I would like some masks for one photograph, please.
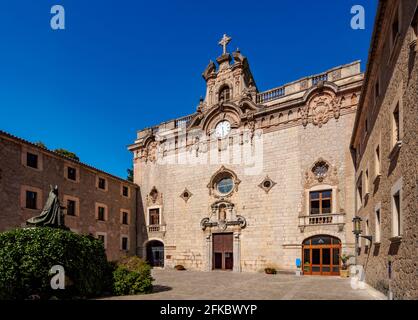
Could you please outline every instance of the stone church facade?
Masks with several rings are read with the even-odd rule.
[[[138,218],[141,231],[137,235],[138,253],[154,265],[170,268],[180,264],[188,269],[207,271],[218,269],[241,271],[258,271],[270,266],[280,270],[293,270],[301,263],[305,274],[339,274],[341,253],[354,254],[354,242],[351,222],[354,214],[355,174],[349,145],[363,79],[359,61],[331,69],[318,75],[310,76],[264,92],[259,91],[250,69],[248,59],[239,51],[227,53],[227,44],[231,39],[225,35],[220,43],[223,47],[223,53],[203,71],[203,77],[206,83],[206,97],[202,98],[195,112],[189,116],[165,122],[138,132],[136,141],[129,148],[134,154],[134,182],[140,186],[141,205]]]

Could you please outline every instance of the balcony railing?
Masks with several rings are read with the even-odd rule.
[[[313,77],[312,80],[312,85],[315,85],[322,81],[327,81],[328,79],[328,74],[325,73],[325,74],[318,75]]]
[[[147,228],[147,230],[149,233],[154,232],[165,232],[166,230],[166,226],[164,225],[148,225]]]
[[[194,115],[191,115],[181,118],[175,120],[175,126],[176,128],[183,127],[187,127],[191,120],[192,120],[193,116]]]
[[[266,102],[273,100],[274,100],[285,95],[285,87],[281,87],[265,92],[263,92],[257,95],[257,103],[261,103]]]
[[[340,225],[345,223],[345,214],[320,214],[322,215],[317,215],[299,216],[299,226],[301,227],[315,225]]]

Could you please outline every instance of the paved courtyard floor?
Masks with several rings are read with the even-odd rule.
[[[237,273],[221,271],[206,272],[166,270],[153,269],[152,274],[154,278],[154,290],[153,294],[108,298],[112,299],[143,300],[262,300],[291,300],[295,299],[308,300],[318,299],[323,300],[368,300],[385,299],[384,295],[368,286],[364,289],[351,289],[350,280],[338,277],[324,276],[300,276],[285,274],[269,275],[261,273]]]

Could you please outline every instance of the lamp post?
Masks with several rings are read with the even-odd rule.
[[[362,231],[361,230],[361,223],[362,219],[358,216],[355,216],[352,221],[353,223],[353,232],[355,236],[355,265],[357,265],[357,260],[359,244],[359,237]]]
[[[353,223],[353,232],[355,236],[355,265],[357,265],[359,244],[359,239],[360,237],[364,238],[368,240],[372,243],[372,236],[370,235],[362,236],[361,233],[362,233],[361,226],[361,221],[362,221],[361,217],[357,216],[355,216],[352,221]]]

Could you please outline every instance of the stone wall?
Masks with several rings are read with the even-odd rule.
[[[0,232],[14,228],[24,227],[26,219],[39,215],[48,197],[50,185],[58,185],[61,205],[66,206],[66,198],[76,199],[79,203],[76,216],[65,215],[65,224],[74,232],[96,236],[98,232],[105,233],[107,237],[106,242],[108,259],[113,260],[127,254],[135,254],[136,246],[136,208],[137,186],[133,184],[77,162],[72,161],[5,133],[0,131]],[[25,192],[28,188],[38,191],[38,210],[26,209]],[[104,222],[96,220],[95,203],[102,203],[108,207],[108,219]],[[27,151],[38,155],[39,170],[25,166],[25,155]],[[78,180],[74,182],[66,178],[64,168],[68,165],[77,169]],[[121,225],[121,209],[127,210],[131,213],[129,225]],[[107,179],[107,191],[103,191],[97,188],[97,180],[99,176]],[[130,247],[128,251],[121,251],[121,235],[129,237]],[[122,196],[122,185],[129,187],[130,191],[130,198]]]
[[[309,123],[305,128],[301,124],[279,130],[269,130],[263,134],[263,160],[261,171],[253,175],[247,174],[244,165],[223,164],[228,169],[233,171],[241,181],[236,192],[229,199],[235,206],[236,214],[246,217],[247,225],[245,229],[227,228],[240,240],[240,271],[258,271],[267,266],[274,266],[279,269],[286,270],[295,269],[295,258],[301,258],[301,245],[304,239],[314,235],[323,234],[333,235],[342,240],[343,251],[352,252],[353,244],[351,221],[353,215],[354,173],[349,147],[349,141],[354,120],[354,110],[337,119],[331,119],[320,127]],[[172,267],[179,263],[189,269],[208,270],[208,251],[207,242],[211,232],[217,232],[216,229],[202,231],[200,224],[202,219],[211,215],[211,206],[217,199],[209,194],[208,184],[211,178],[222,164],[211,165],[162,165],[137,159],[134,166],[136,182],[141,184],[142,198],[144,205],[142,219],[147,225],[147,196],[155,186],[161,196],[162,222],[165,226],[166,232],[151,232],[139,235],[142,246],[139,251],[145,255],[146,240],[159,239],[165,244],[166,267]],[[337,182],[335,187],[336,205],[333,209],[333,213],[345,212],[343,217],[345,224],[341,230],[335,225],[306,226],[302,233],[299,227],[299,215],[306,215],[306,181],[305,174],[320,157],[335,167]],[[267,176],[276,183],[267,194],[259,185]],[[186,201],[180,196],[186,188],[193,195]]]
[[[379,30],[379,37],[376,41],[376,50],[369,61],[370,74],[366,80],[370,88],[374,86],[379,74],[381,94],[377,101],[373,103],[373,89],[368,90],[361,107],[363,117],[358,121],[364,123],[366,116],[370,125],[368,134],[364,134],[364,129],[360,126],[354,134],[359,139],[364,139],[364,147],[358,158],[358,167],[356,171],[356,177],[363,175],[363,189],[366,190],[365,171],[369,170],[369,194],[364,196],[363,203],[358,212],[362,219],[363,235],[366,231],[366,221],[369,220],[369,233],[374,239],[372,245],[368,240],[362,239],[359,258],[359,263],[364,266],[366,281],[374,287],[387,294],[391,290],[395,299],[418,299],[418,251],[417,228],[418,223],[417,206],[418,194],[417,190],[418,154],[417,147],[418,119],[417,115],[418,87],[418,71],[417,46],[412,44],[415,37],[411,24],[417,4],[415,0],[409,1],[388,1],[386,6],[382,7],[378,19],[384,21]],[[401,185],[401,237],[393,237],[393,218],[392,190],[397,185]],[[402,144],[398,151],[394,149],[392,141],[392,111],[399,101],[401,110],[400,137]],[[395,47],[391,50],[390,29],[394,14],[399,4],[400,20],[400,32]],[[376,216],[375,211],[380,208],[381,219],[380,242],[376,243]],[[380,176],[376,169],[375,151],[378,144],[381,152]],[[390,264],[392,269],[392,279],[389,279],[389,270]]]

